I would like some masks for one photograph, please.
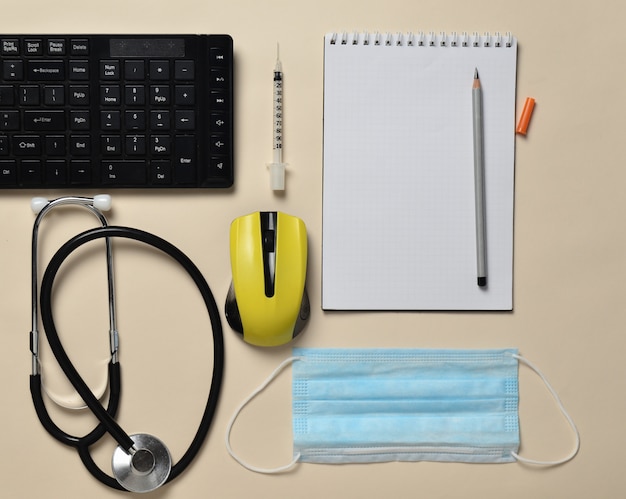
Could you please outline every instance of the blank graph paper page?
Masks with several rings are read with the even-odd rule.
[[[515,103],[517,46],[515,37],[495,35],[414,34],[392,35],[327,33],[324,40],[324,111],[322,308],[326,310],[511,310],[513,306],[513,243]],[[477,286],[477,272],[472,103],[472,86],[475,68],[480,76],[483,98],[487,287]]]

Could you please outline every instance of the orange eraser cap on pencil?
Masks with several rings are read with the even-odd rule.
[[[528,126],[535,105],[535,101],[532,97],[527,97],[516,129],[516,132],[520,134],[526,135]]]

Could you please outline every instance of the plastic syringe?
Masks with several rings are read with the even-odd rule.
[[[287,164],[282,162],[283,136],[283,80],[282,65],[280,61],[278,45],[277,46],[277,56],[273,79],[273,162],[268,164],[270,171],[270,181],[271,189],[277,191],[281,191],[285,189],[285,168]]]

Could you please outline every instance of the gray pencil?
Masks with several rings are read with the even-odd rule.
[[[475,69],[472,91],[473,117],[474,172],[476,231],[477,275],[477,280],[478,286],[484,287],[487,283],[486,254],[486,229],[485,225],[486,221],[485,198],[484,165],[483,118],[482,91],[480,81],[477,69]]]

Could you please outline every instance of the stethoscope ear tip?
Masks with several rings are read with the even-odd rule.
[[[43,197],[34,197],[31,201],[31,207],[32,211],[36,214],[39,214],[48,203],[49,205],[49,200]]]
[[[107,194],[100,194],[94,196],[93,201],[93,206],[98,209],[102,211],[108,211],[111,209],[112,201],[111,196]]]

